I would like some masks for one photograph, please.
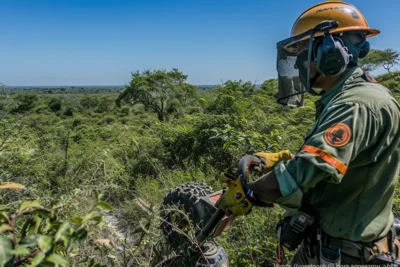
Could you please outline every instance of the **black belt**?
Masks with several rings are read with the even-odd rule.
[[[340,249],[342,253],[355,258],[358,258],[366,260],[367,259],[371,256],[371,253],[372,243],[367,245],[363,243],[332,237],[329,236],[322,239],[322,245],[333,249]]]
[[[394,232],[390,231],[385,237],[369,242],[361,242],[353,241],[341,238],[332,237],[324,233],[322,235],[322,245],[331,248],[336,249],[340,249],[342,253],[352,257],[357,258],[363,259],[367,261],[374,253],[376,253],[373,249],[376,245],[376,244],[384,241],[388,242],[388,249],[391,250],[393,249],[389,245],[390,240],[394,240],[391,238],[387,238]]]

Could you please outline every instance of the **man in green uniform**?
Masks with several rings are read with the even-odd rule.
[[[395,190],[400,169],[400,128],[400,106],[388,89],[379,84],[370,76],[357,67],[357,60],[367,55],[370,48],[366,38],[379,34],[379,31],[370,28],[362,14],[355,7],[341,1],[330,1],[313,6],[302,14],[294,24],[290,38],[278,43],[279,103],[295,106],[302,105],[302,99],[297,96],[307,91],[322,96],[316,103],[316,121],[313,127],[306,135],[303,145],[295,155],[290,155],[288,151],[283,151],[277,154],[257,153],[266,165],[269,172],[254,183],[246,186],[246,197],[252,204],[256,200],[268,203],[276,203],[295,215],[305,205],[311,206],[318,214],[318,230],[320,234],[308,234],[304,240],[318,239],[316,243],[303,242],[290,264],[321,264],[323,258],[331,255],[321,255],[321,250],[337,253],[341,258],[341,264],[369,264],[374,256],[380,253],[391,252],[399,258],[399,248],[392,233],[393,217],[392,209]],[[229,213],[240,215],[248,214],[246,209],[241,212],[238,202],[232,201],[232,190],[228,189],[219,202],[219,207]]]

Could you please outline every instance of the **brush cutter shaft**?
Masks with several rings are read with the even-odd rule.
[[[221,220],[225,217],[225,213],[223,210],[219,209],[217,209],[215,213],[214,213],[212,217],[206,225],[200,232],[196,237],[197,242],[201,245],[208,237]]]
[[[262,163],[262,162],[257,156],[247,155],[242,158],[239,162],[239,166],[238,177],[243,181],[242,184],[246,185],[249,178],[249,171],[255,167],[259,167]],[[225,212],[221,209],[217,209],[215,213],[214,213],[212,217],[206,225],[199,233],[196,237],[197,242],[201,245],[211,234],[219,223],[225,216]],[[258,206],[271,206],[270,204],[264,203],[259,203],[257,202]]]

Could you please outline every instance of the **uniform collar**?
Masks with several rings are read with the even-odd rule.
[[[357,66],[352,68],[332,86],[332,88],[327,92],[317,101],[314,103],[318,106],[322,105],[324,107],[328,104],[335,95],[344,90],[356,79],[362,76],[364,74],[363,73],[362,69]]]

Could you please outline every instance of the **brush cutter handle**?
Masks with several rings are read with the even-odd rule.
[[[242,157],[239,163],[238,177],[242,180],[242,184],[246,187],[249,180],[249,172],[255,167],[259,167],[263,163],[260,158],[252,155],[249,155]],[[209,221],[196,237],[197,242],[201,245],[201,243],[205,241],[214,230],[219,223],[225,216],[225,212],[218,208]],[[254,205],[259,206],[268,207],[272,207],[273,205],[258,201],[254,201]]]

